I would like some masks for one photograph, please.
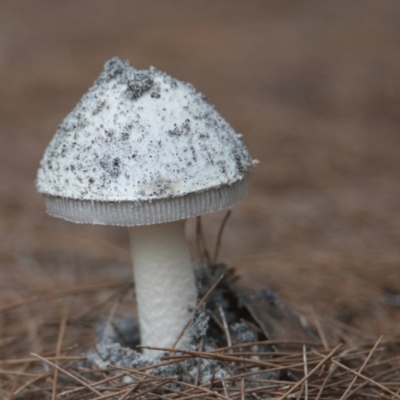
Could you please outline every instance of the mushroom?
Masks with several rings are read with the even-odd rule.
[[[103,72],[69,115],[64,119],[47,148],[39,168],[36,183],[37,191],[43,194],[48,214],[78,223],[127,226],[130,232],[141,341],[144,346],[170,347],[174,344],[195,308],[197,295],[193,270],[184,232],[184,220],[228,207],[239,201],[246,195],[248,186],[248,170],[253,163],[239,135],[215,110],[204,96],[196,92],[192,85],[179,81],[156,69],[136,70],[128,62],[114,58],[106,62]],[[187,346],[189,338],[186,332],[177,344],[180,349]]]

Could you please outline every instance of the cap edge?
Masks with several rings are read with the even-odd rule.
[[[242,200],[246,195],[248,190],[249,178],[247,173],[243,179],[232,184],[210,189],[180,197],[138,202],[130,201],[111,202],[84,200],[78,200],[45,194],[44,197],[47,210],[50,215],[68,220],[72,222],[104,225],[131,226],[148,225],[174,221],[194,217],[224,209]]]

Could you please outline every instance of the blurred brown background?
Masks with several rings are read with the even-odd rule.
[[[57,126],[99,74],[105,61],[112,56],[128,59],[138,69],[153,65],[179,79],[191,82],[205,94],[237,131],[243,133],[250,153],[261,162],[253,171],[251,192],[245,201],[235,207],[226,229],[220,259],[237,268],[245,285],[256,288],[265,285],[278,292],[283,299],[357,325],[366,323],[376,331],[400,332],[400,308],[388,305],[390,294],[400,294],[400,5],[397,0],[308,1],[294,0],[269,2],[264,0],[87,1],[0,0],[0,299],[9,301],[43,291],[90,282],[129,280],[131,275],[127,232],[121,228],[75,225],[46,215],[42,198],[35,192],[34,181],[39,161]],[[210,250],[224,212],[203,218]],[[187,227],[193,247],[193,220]]]

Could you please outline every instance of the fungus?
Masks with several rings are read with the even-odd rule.
[[[48,214],[78,223],[127,226],[130,232],[139,320],[142,345],[165,347],[172,345],[191,316],[196,304],[197,295],[191,261],[184,234],[184,219],[223,209],[241,200],[247,193],[249,169],[252,161],[238,134],[190,84],[181,82],[154,68],[143,71],[136,70],[126,61],[114,58],[106,62],[104,70],[92,86],[61,124],[46,150],[39,168],[36,183],[37,191],[43,194]],[[188,342],[188,335],[184,334],[177,346],[184,349]]]

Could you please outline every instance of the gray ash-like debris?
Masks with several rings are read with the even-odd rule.
[[[141,95],[147,91],[152,87],[154,82],[152,78],[149,73],[141,72],[137,72],[127,83],[128,88],[127,91],[127,95],[132,99],[138,99]]]
[[[154,82],[151,71],[139,71],[130,66],[129,62],[120,59],[115,57],[105,63],[104,70],[96,81],[97,86],[104,82],[108,82],[114,79],[120,84],[123,84],[127,86],[126,92],[128,97],[131,99],[137,99],[152,87]]]
[[[155,355],[149,354],[144,354],[126,345],[127,342],[134,343],[138,338],[138,326],[135,320],[127,318],[118,320],[117,324],[110,325],[105,323],[98,326],[98,342],[95,347],[87,356],[88,362],[94,364],[99,368],[106,368],[111,365],[124,368],[137,369],[159,364],[162,360],[163,355],[156,351]],[[198,373],[200,383],[208,383],[213,375],[217,379],[228,376],[228,372],[222,363],[216,360],[208,360],[202,359],[200,363],[198,358],[194,357],[183,361],[166,365],[156,367],[148,370],[147,372],[155,376],[166,378],[173,376],[178,376],[182,381],[189,382],[193,382]],[[208,340],[206,336],[209,318],[206,313],[199,311],[195,313],[193,324],[190,329],[190,340],[189,349],[196,351],[209,351],[213,350],[212,341]],[[133,328],[129,333],[129,327]],[[179,356],[180,352],[174,354]]]
[[[246,294],[235,286],[236,276],[233,270],[221,265],[210,268],[203,268],[196,263],[194,267],[199,289],[199,295],[201,299],[222,274],[224,277],[209,295],[202,308],[194,312],[192,324],[190,328],[190,342],[186,350],[170,353],[170,355],[178,356],[193,355],[165,365],[155,366],[170,359],[163,359],[164,354],[157,351],[154,355],[141,353],[139,349],[135,351],[136,345],[140,342],[138,326],[133,320],[125,319],[115,321],[111,324],[102,324],[99,328],[98,342],[95,349],[88,356],[88,361],[100,368],[106,368],[110,365],[135,369],[152,366],[146,372],[156,376],[166,378],[171,377],[175,379],[193,384],[198,377],[200,384],[206,384],[213,380],[229,377],[232,372],[231,364],[212,356],[216,349],[228,347],[221,319],[217,324],[216,318],[220,320],[219,305],[221,305],[226,318],[233,346],[226,354],[234,353],[235,346],[242,344],[250,352],[255,354],[247,356],[254,360],[272,360],[274,351],[283,351],[287,349],[276,344],[270,345],[265,339],[279,339],[279,336],[267,337],[268,332],[279,335],[283,332],[283,339],[288,340],[300,338],[309,341],[313,339],[305,329],[300,326],[294,316],[284,310],[278,302],[276,294],[265,288],[254,294]],[[248,367],[242,368],[242,372],[258,372],[259,379],[293,379],[297,378],[283,370],[264,371],[260,365],[249,363]],[[251,381],[245,383],[246,387],[257,387],[258,383]],[[209,352],[207,358],[201,357],[202,352]],[[182,390],[176,384],[173,390]],[[194,350],[200,355],[193,354]]]
[[[190,347],[197,348],[201,339],[206,337],[209,326],[209,322],[210,318],[204,311],[195,310],[193,316],[192,324],[189,329],[190,343]]]
[[[243,322],[236,322],[232,324],[231,324],[229,328],[230,328],[230,332],[234,343],[249,343],[256,342],[258,339],[258,335],[256,331],[251,329],[248,324],[247,324]]]
[[[254,299],[262,301],[271,306],[278,305],[279,301],[279,299],[277,293],[273,292],[268,288],[266,287],[262,287],[253,297]]]
[[[135,348],[140,342],[139,324],[137,320],[127,317],[123,318],[118,318],[113,320],[112,323],[102,322],[96,326],[96,339],[97,343],[117,343],[124,347]]]
[[[138,325],[132,320],[127,318],[117,320],[110,324],[103,323],[98,326],[97,334],[98,342],[95,349],[89,353],[88,360],[100,368],[106,368],[110,365],[135,369],[157,364],[161,362],[163,354],[155,351],[155,355],[144,354],[131,345],[140,344]],[[245,323],[241,324],[238,319],[234,317],[235,300],[230,297],[226,284],[230,279],[230,274],[225,267],[218,268],[211,274],[205,273],[197,264],[195,267],[197,279],[202,286],[201,293],[208,290],[222,272],[226,273],[227,277],[214,291],[206,302],[206,309],[213,309],[217,303],[222,305],[229,318],[229,327],[235,338],[246,338],[246,340],[258,340],[258,334]],[[193,382],[198,373],[199,383],[208,383],[212,378],[219,379],[229,376],[229,372],[222,361],[194,357],[180,362],[154,368],[147,371],[155,376],[164,377],[179,376],[182,381]],[[200,310],[195,310],[189,333],[190,339],[188,350],[193,351],[212,351],[219,346],[226,346],[224,334],[211,319],[207,312]],[[240,312],[237,317],[241,316]]]
[[[101,84],[103,82],[108,82],[114,79],[118,76],[123,75],[125,71],[130,67],[129,62],[120,59],[116,57],[114,57],[104,63],[104,70],[96,81],[97,84]]]

